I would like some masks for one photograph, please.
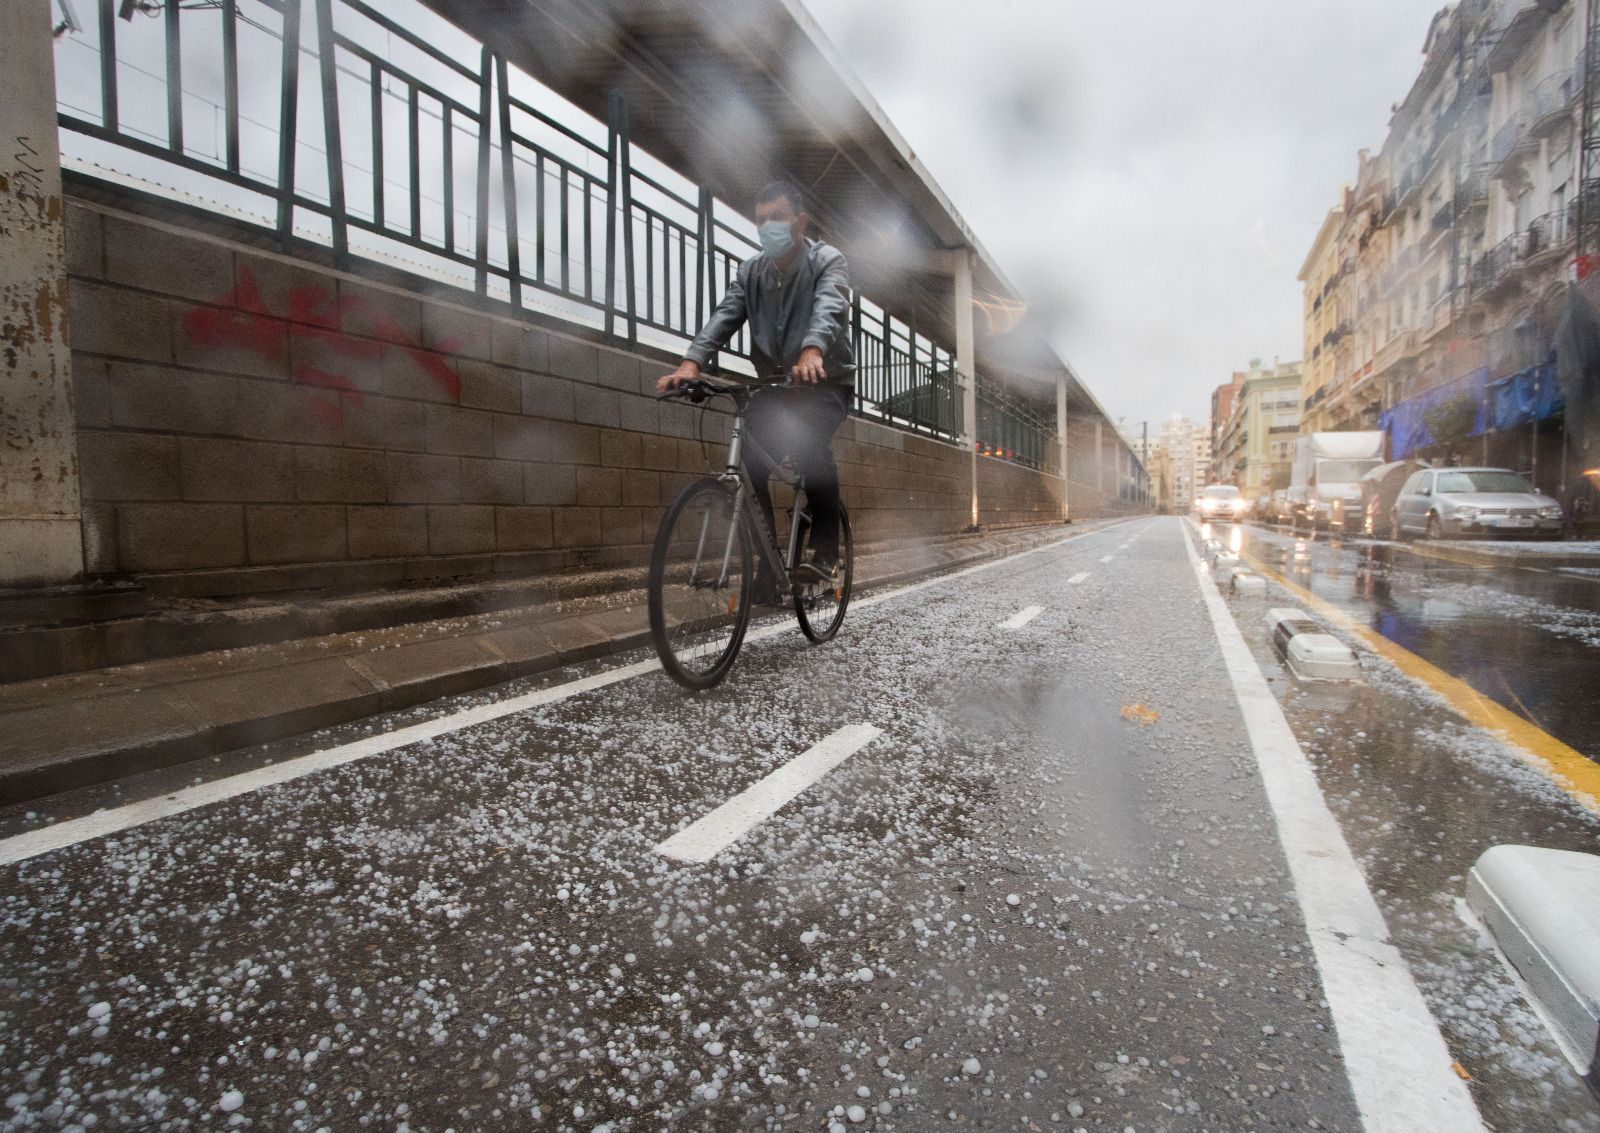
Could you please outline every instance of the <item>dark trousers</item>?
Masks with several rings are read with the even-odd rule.
[[[746,417],[747,432],[774,462],[789,456],[797,472],[803,477],[811,516],[810,543],[813,551],[826,557],[838,555],[840,493],[837,469],[831,449],[831,438],[847,413],[852,394],[851,387],[823,384],[812,387],[760,390],[752,397]],[[768,480],[773,468],[754,446],[745,445],[742,458],[754,484],[757,500],[775,533]]]

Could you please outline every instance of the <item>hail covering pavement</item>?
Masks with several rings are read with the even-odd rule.
[[[1254,757],[1175,521],[1126,524],[854,609],[835,643],[808,648],[797,631],[750,644],[725,687],[690,696],[653,673],[4,868],[0,873],[0,1122],[6,1130],[142,1123],[163,1128],[606,1129],[1030,1128],[1159,1129],[1360,1128],[1329,1012]],[[675,863],[654,847],[848,724],[882,732],[706,864]],[[1424,988],[1437,1009],[1458,991],[1449,961]],[[1435,922],[1417,930],[1413,963],[1451,929]],[[1512,1110],[1539,1092],[1513,1070],[1506,1074]],[[1001,624],[1032,605],[1041,612],[1015,629]],[[1500,986],[1480,965],[1471,987]]]

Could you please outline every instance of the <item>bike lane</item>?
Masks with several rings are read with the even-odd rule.
[[[1174,523],[1111,527],[982,569],[859,602],[836,643],[810,649],[791,624],[747,648],[726,687],[691,697],[654,673],[6,867],[0,877],[8,1129],[136,1117],[167,1127],[490,1129],[932,1127],[1175,1129],[1360,1126],[1301,917],[1246,735]],[[847,725],[880,732],[704,865],[673,860],[657,847]]]

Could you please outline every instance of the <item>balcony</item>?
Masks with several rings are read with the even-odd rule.
[[[1576,71],[1570,70],[1549,76],[1534,89],[1529,120],[1529,134],[1536,138],[1553,134],[1570,122],[1572,109],[1576,104],[1580,88],[1580,77]]]
[[[1546,14],[1543,6],[1536,0],[1502,0],[1494,6],[1485,32],[1490,44],[1484,64],[1489,72],[1507,71],[1533,39]]]
[[[1501,287],[1521,261],[1521,250],[1525,244],[1524,235],[1520,232],[1508,237],[1487,252],[1472,264],[1470,275],[1470,293],[1474,299],[1486,297]]]
[[[1455,199],[1458,207],[1464,210],[1486,208],[1489,201],[1489,181],[1482,169],[1474,169],[1461,177],[1456,188]]]
[[[1430,218],[1430,224],[1433,231],[1438,232],[1448,230],[1453,226],[1454,214],[1454,198],[1447,198],[1441,202]]]
[[[1504,171],[1504,167],[1530,147],[1528,143],[1536,140],[1528,134],[1528,114],[1520,110],[1513,113],[1495,134],[1490,145],[1490,162],[1494,169],[1494,176],[1500,176]]]

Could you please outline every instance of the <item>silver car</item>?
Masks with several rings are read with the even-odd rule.
[[[1422,535],[1433,538],[1468,535],[1515,536],[1555,535],[1562,529],[1563,513],[1558,503],[1533,487],[1519,473],[1499,468],[1466,467],[1425,469],[1414,472],[1401,489],[1394,508],[1394,530],[1399,537]]]

